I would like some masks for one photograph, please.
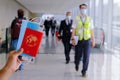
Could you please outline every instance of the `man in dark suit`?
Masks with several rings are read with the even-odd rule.
[[[68,64],[70,60],[70,56],[68,55],[70,55],[70,51],[72,46],[70,43],[71,36],[72,28],[72,22],[73,22],[71,18],[71,12],[67,12],[66,14],[66,18],[65,19],[61,21],[60,26],[59,32],[58,39],[62,39],[62,40],[64,47],[65,56],[66,60],[66,64]]]
[[[49,30],[51,26],[51,20],[48,16],[47,18],[44,22],[45,29],[46,37],[50,36],[49,35]]]

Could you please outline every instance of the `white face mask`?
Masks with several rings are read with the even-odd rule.
[[[86,16],[87,12],[87,9],[81,9],[80,12],[81,10],[81,14],[85,14]]]
[[[67,16],[67,19],[70,20],[71,20],[71,16]]]

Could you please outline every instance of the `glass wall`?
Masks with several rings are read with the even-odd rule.
[[[90,0],[89,5],[90,12],[89,13],[91,17],[92,17],[95,25],[95,27],[103,28],[103,29],[105,33],[105,46],[109,49],[117,50],[119,53],[120,49],[120,34],[119,36],[120,32],[120,0]]]
[[[95,13],[95,0],[91,0],[89,3],[89,15],[93,20],[95,22],[95,15],[94,17]],[[94,23],[94,24],[95,24],[96,23]]]
[[[102,14],[103,12],[102,21],[102,27],[105,33],[105,41],[107,45],[108,33],[108,28],[109,30],[108,22],[108,7],[109,9],[108,2],[110,0],[103,0],[103,6],[102,10],[103,8]]]
[[[111,40],[112,34],[111,36],[112,32],[111,29],[112,31],[112,23],[111,25],[112,21],[112,17],[111,19],[112,15],[112,5],[111,7],[112,0],[90,0],[90,14],[95,14],[93,15],[89,15],[93,17],[94,16],[93,20],[94,18],[94,21],[95,27],[100,28],[102,28],[104,30],[105,36],[105,42],[106,46],[111,47],[111,42],[112,44]]]
[[[100,8],[99,2],[102,0],[95,0],[95,27],[99,27],[99,22],[100,18],[99,13],[100,15],[100,10],[99,6]]]
[[[113,22],[112,26],[113,30],[111,31],[113,31],[112,38],[113,36],[112,41],[112,45],[114,49],[119,50],[120,50],[120,0],[113,0]]]

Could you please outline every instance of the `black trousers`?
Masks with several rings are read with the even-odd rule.
[[[51,27],[51,33],[53,37],[55,33],[55,27]]]
[[[46,36],[48,37],[49,33],[49,31],[50,27],[46,26],[45,29]]]
[[[64,52],[66,60],[66,61],[70,61],[70,52],[72,45],[70,43],[70,37],[63,37],[62,40],[64,47]]]
[[[75,47],[75,65],[78,66],[79,66],[79,63],[82,56],[83,56],[83,66],[82,73],[86,73],[86,72],[88,68],[89,60],[91,48],[91,40],[89,39],[90,40],[85,40],[79,41],[77,45]]]

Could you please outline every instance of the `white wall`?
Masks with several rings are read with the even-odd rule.
[[[4,41],[5,37],[5,31],[6,27],[9,27],[12,21],[15,17],[16,15],[17,17],[17,11],[19,8],[23,8],[21,9],[25,10],[25,16],[28,17],[29,15],[29,11],[28,11],[16,2],[17,1],[11,0],[0,0],[0,35],[3,39]]]

